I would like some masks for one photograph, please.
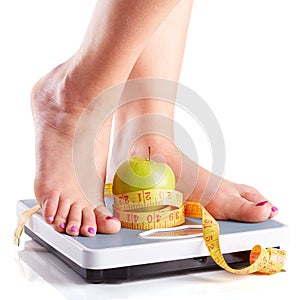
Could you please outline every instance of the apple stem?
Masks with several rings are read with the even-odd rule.
[[[151,148],[152,147],[148,146],[148,161],[150,161],[151,157]]]

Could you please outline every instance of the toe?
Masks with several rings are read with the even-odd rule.
[[[68,220],[66,228],[66,233],[70,235],[76,236],[79,235],[81,222],[82,222],[82,213],[83,207],[76,203],[75,203],[71,205],[68,217]]]
[[[239,191],[242,198],[246,199],[254,204],[260,208],[258,209],[257,210],[259,215],[264,215],[265,213],[269,217],[271,218],[277,215],[279,209],[275,206],[263,196],[260,192],[253,188],[245,185],[240,185]],[[269,216],[268,214],[269,211]]]
[[[271,218],[275,217],[278,213],[278,208],[277,207],[272,205],[271,209],[271,213],[270,218]]]
[[[91,207],[87,207],[83,209],[82,214],[82,223],[80,231],[81,235],[88,236],[92,236],[96,234],[96,225],[95,214],[92,208]]]
[[[63,199],[61,197],[55,217],[53,224],[54,229],[59,232],[61,232],[61,233],[66,231],[67,222],[70,209],[71,202],[69,200]]]
[[[39,202],[41,205],[43,213],[44,218],[47,223],[52,224],[54,220],[55,216],[57,212],[60,194],[56,191],[52,191],[43,195],[43,197],[40,197]]]
[[[257,204],[247,200],[247,199],[240,197],[236,197],[230,200],[230,208],[229,219],[246,222],[260,222],[264,221],[269,218],[270,218],[272,212],[271,208],[271,204],[267,201],[264,201],[260,203],[266,202],[262,205],[257,205]]]
[[[104,205],[100,205],[94,210],[96,218],[97,227],[97,231],[101,233],[105,233],[110,234],[119,232],[121,228],[121,224],[118,218],[114,217],[111,213]]]

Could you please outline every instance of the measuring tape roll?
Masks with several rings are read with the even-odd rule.
[[[151,190],[144,190],[114,195],[113,214],[120,219],[122,227],[127,228],[145,230],[157,228],[165,228],[177,226],[183,224],[185,221],[185,208],[183,202],[183,194],[175,190],[159,189],[153,189]]]

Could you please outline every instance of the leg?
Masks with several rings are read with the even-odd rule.
[[[72,151],[73,141],[76,125],[85,109],[95,97],[108,88],[119,83],[126,81],[135,62],[152,34],[177,3],[180,0],[156,0],[134,1],[110,0],[112,1],[98,1],[84,40],[79,50],[66,62],[57,67],[39,80],[33,89],[31,102],[36,132],[36,166],[35,193],[38,201],[42,208],[45,219],[48,223],[52,224],[57,231],[75,235],[81,234],[89,236],[94,235],[96,231],[107,233],[113,233],[119,231],[120,223],[110,216],[110,212],[105,208],[103,200],[103,183],[105,182],[107,158],[111,120],[109,119],[103,127],[96,141],[96,150],[101,156],[96,161],[100,179],[98,184],[90,187],[96,199],[88,199],[81,191],[74,173]],[[105,113],[110,103],[101,103],[101,108]],[[95,209],[95,205],[99,205],[99,209]]]
[[[112,154],[114,161],[111,168],[113,172],[118,163],[129,155],[147,157],[147,146],[151,145],[153,154],[162,157],[172,168],[178,181],[177,189],[183,192],[186,199],[196,201],[201,201],[215,218],[255,222],[264,220],[276,214],[276,208],[269,202],[256,190],[250,186],[237,184],[217,177],[195,163],[183,154],[173,143],[173,125],[166,132],[165,138],[158,134],[149,134],[135,138],[134,131],[138,132],[138,127],[143,126],[143,117],[140,124],[137,120],[139,116],[147,115],[147,124],[152,132],[160,132],[161,125],[155,116],[162,115],[173,120],[174,116],[174,106],[160,101],[142,99],[131,104],[121,107],[117,112],[115,116],[116,139]],[[191,6],[191,1],[182,1],[168,16],[153,36],[140,56],[131,73],[129,78],[157,77],[177,81],[179,77]],[[204,192],[210,176],[219,180],[220,184],[219,188],[213,197]],[[132,142],[131,147],[128,152],[128,141]],[[192,182],[189,178],[195,178],[197,182]],[[122,129],[122,135],[116,134]],[[172,125],[172,121],[167,124]],[[126,127],[126,123],[131,125]],[[153,116],[151,121],[150,114]]]
[[[192,5],[192,0],[184,0],[179,3],[162,23],[158,29],[148,42],[146,47],[141,54],[135,64],[130,74],[129,79],[144,78],[159,78],[172,80],[178,82],[182,63],[186,37]],[[109,179],[111,180],[115,169],[122,160],[126,159],[128,155],[127,146],[128,141],[132,142],[135,138],[137,129],[146,125],[142,118],[139,122],[136,117],[146,115],[162,115],[173,122],[163,125],[166,137],[169,141],[167,148],[170,147],[169,154],[173,157],[177,154],[176,160],[180,160],[181,156],[173,142],[173,127],[174,111],[175,105],[171,102],[156,101],[155,99],[140,99],[137,101],[126,104],[120,103],[117,111],[115,115],[115,121],[114,144],[111,164],[109,168]],[[156,143],[150,143],[153,155],[159,155],[161,150],[156,147],[161,144],[158,139],[163,138],[156,134],[154,135],[148,135],[136,141],[131,147],[130,155],[138,155],[143,157],[147,157],[148,146],[149,138],[156,138]],[[162,124],[155,122],[158,120],[149,118],[147,124],[149,131],[155,132],[159,132]],[[134,125],[124,129],[123,125],[132,124],[134,119]],[[177,164],[171,164],[170,165],[174,170]],[[176,91],[174,89],[174,99],[172,99],[175,103]],[[122,130],[122,135],[117,134]]]

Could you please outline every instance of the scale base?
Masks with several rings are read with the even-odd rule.
[[[221,269],[213,260],[210,256],[197,257],[172,261],[168,261],[148,264],[106,269],[90,269],[84,268],[75,263],[36,235],[29,229],[25,226],[25,233],[30,237],[66,263],[69,267],[77,273],[89,283],[115,283],[132,280],[136,280],[154,277],[178,275],[181,275],[194,272],[213,270],[219,270]],[[249,258],[250,250],[233,253],[224,254],[224,257],[228,264],[233,268],[242,268],[249,265]]]
[[[190,237],[183,239],[152,239],[140,237],[143,231],[122,228],[120,232],[112,235],[106,234],[97,234],[93,237],[73,236],[56,232],[53,227],[44,221],[42,214],[38,212],[31,217],[25,224],[25,233],[63,261],[88,282],[99,283],[117,282],[140,279],[157,276],[177,275],[206,270],[213,270],[220,269],[210,256],[202,237]],[[288,226],[277,221],[270,219],[260,223],[244,223],[229,221],[218,221],[220,228],[220,242],[223,255],[227,263],[233,268],[241,268],[249,265],[249,257],[250,251],[254,245],[258,244],[265,248],[269,247],[278,248],[285,247],[288,242]],[[37,203],[35,199],[17,201],[17,215],[32,207]],[[186,218],[186,225],[201,225],[201,219]]]

